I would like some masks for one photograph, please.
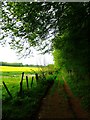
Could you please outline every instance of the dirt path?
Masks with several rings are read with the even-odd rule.
[[[69,118],[75,118],[75,117],[72,111],[71,110],[70,106],[69,106],[67,98],[65,94],[64,89],[62,85],[61,86],[59,81],[57,84],[56,82],[50,90],[47,96],[43,99],[41,108],[40,109],[38,116],[38,119],[43,119],[41,120],[46,119],[54,119]]]
[[[89,119],[89,114],[82,109],[80,101],[77,97],[74,96],[67,83],[65,79],[63,77],[64,83],[64,87],[65,91],[69,98],[69,103],[72,108],[72,109],[76,116],[76,118],[81,119],[79,118],[85,119]]]
[[[78,108],[76,106],[72,105],[71,101],[67,98],[70,98],[66,95],[69,93],[72,97],[72,93],[70,93],[70,90],[66,83],[65,83],[64,87],[60,82],[61,81],[57,81],[52,87],[45,98],[43,98],[41,107],[40,108],[37,118],[38,120],[42,120],[46,119],[51,120],[55,119],[55,120],[59,119],[58,120],[66,119],[67,120],[67,119],[71,120],[72,119],[76,120],[78,118],[87,118],[87,116],[85,115],[81,116],[82,113],[84,113],[80,111],[82,109],[77,110]],[[73,107],[76,107],[74,111]],[[67,92],[64,91],[66,90]],[[77,113],[75,112],[77,111]]]

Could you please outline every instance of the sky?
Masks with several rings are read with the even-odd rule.
[[[34,57],[26,58],[19,59],[19,57],[17,56],[15,51],[9,48],[11,47],[7,44],[5,45],[7,46],[2,47],[0,44],[0,62],[16,63],[21,63],[31,65],[29,64],[33,65],[31,64],[36,65],[44,65],[53,64],[54,63],[53,60],[53,56],[52,55],[47,53],[48,54],[42,55],[39,54],[38,56],[38,52],[34,50]],[[0,29],[0,32],[3,33],[4,33],[2,29]],[[10,36],[8,39],[8,37],[5,39],[10,40],[11,40]],[[2,34],[0,34],[1,36],[2,38]]]
[[[8,46],[2,47],[0,44],[0,62],[5,62],[14,63],[18,62],[16,63],[21,63],[31,65],[29,64],[38,65],[44,65],[53,64],[54,63],[53,60],[53,56],[52,55],[47,53],[48,54],[42,55],[38,55],[38,52],[36,51],[34,51],[34,56],[29,58],[25,58],[19,59],[19,57],[17,56],[15,51],[9,48],[11,47]]]

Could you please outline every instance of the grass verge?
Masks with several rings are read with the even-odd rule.
[[[26,89],[25,82],[23,83],[23,94],[21,95],[18,94],[19,88],[19,84],[20,80],[19,82],[20,77],[18,73],[14,78],[9,76],[3,77],[3,80],[6,82],[9,89],[13,97],[12,99],[8,96],[4,88],[3,89],[3,99],[2,97],[3,101],[2,100],[3,104],[2,109],[3,113],[2,116],[2,120],[22,120],[31,119],[29,120],[35,119],[35,115],[39,107],[40,103],[40,102],[42,98],[46,93],[50,87],[53,83],[54,77],[52,77],[48,76],[46,80],[42,80],[42,78],[38,84],[35,81],[32,88],[30,86],[29,89]],[[31,80],[30,82],[29,80],[29,86],[30,84]],[[25,81],[25,77],[24,80]]]
[[[68,74],[66,71],[62,71],[61,73],[62,77],[63,75],[64,77],[72,91],[74,95],[75,96],[79,98],[81,102],[82,107],[85,111],[90,112],[90,92],[89,94],[90,90],[90,83],[88,79],[82,79],[84,80],[80,79],[79,75],[78,77],[77,77],[73,75]]]

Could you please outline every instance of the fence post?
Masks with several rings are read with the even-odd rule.
[[[38,80],[39,78],[37,73],[35,74],[36,78],[36,82],[38,83]]]
[[[23,71],[20,83],[20,92],[22,95],[22,86],[24,74],[24,73]]]
[[[31,87],[32,88],[34,76],[33,78],[32,76]]]
[[[24,73],[23,71],[22,74],[21,81],[23,81]]]
[[[12,96],[7,87],[4,81],[3,80],[3,84],[9,96],[12,98]]]
[[[27,89],[29,89],[28,78],[28,76],[26,76],[26,81]]]

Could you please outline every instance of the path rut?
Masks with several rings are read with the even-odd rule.
[[[64,90],[64,87],[60,84],[59,80],[58,82],[53,85],[53,86],[49,91],[48,95],[44,98],[43,97],[41,108],[40,106],[40,110],[38,114],[38,118],[37,116],[38,120],[50,119],[48,120],[53,119],[51,120],[55,119],[57,120],[57,119],[61,120],[62,119],[66,119],[68,118],[70,120],[70,119],[74,119],[75,117],[75,116],[68,102],[68,99]]]
[[[83,111],[82,107],[81,109],[80,101],[76,98],[74,96],[68,85],[64,79],[63,77],[64,83],[63,85],[62,82],[59,81],[61,80],[55,81],[54,85],[50,88],[50,89],[47,95],[45,95],[47,96],[43,98],[40,109],[39,109],[37,117],[37,120],[89,120],[89,114],[88,116],[87,112]]]

